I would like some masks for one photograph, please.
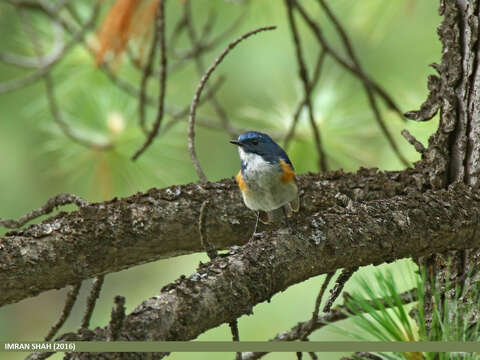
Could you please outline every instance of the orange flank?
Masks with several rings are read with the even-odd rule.
[[[288,183],[294,181],[294,178],[295,174],[292,168],[289,164],[282,160],[280,160],[280,162],[283,172],[283,176],[282,174],[281,181],[284,183]]]
[[[236,180],[239,187],[242,192],[247,190],[247,185],[243,178],[241,171],[240,170],[236,176]]]

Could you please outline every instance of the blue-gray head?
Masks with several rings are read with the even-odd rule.
[[[230,143],[237,145],[247,154],[256,154],[262,157],[266,161],[272,163],[276,163],[282,160],[291,165],[290,160],[285,152],[278,144],[273,141],[269,135],[260,132],[252,131],[248,131],[241,134],[236,141],[230,141]]]

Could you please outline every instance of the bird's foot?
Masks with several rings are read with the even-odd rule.
[[[254,232],[251,236],[249,240],[250,241],[254,240],[255,238],[259,238],[263,237],[263,236],[265,232],[263,231],[261,232]]]

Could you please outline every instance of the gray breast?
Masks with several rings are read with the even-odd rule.
[[[242,169],[242,174],[248,189],[243,195],[245,203],[250,209],[257,210],[270,211],[278,208],[286,204],[296,198],[297,192],[297,186],[293,183],[284,183],[281,181],[282,175],[282,169],[279,163],[270,163],[266,161],[260,156],[256,154],[242,152],[241,156],[243,164]]]
[[[252,153],[245,153],[242,149],[243,154],[241,154],[242,162],[243,162],[242,173],[249,188],[254,187],[268,188],[279,182],[282,174],[282,170],[279,163],[273,164],[266,161],[259,155]]]

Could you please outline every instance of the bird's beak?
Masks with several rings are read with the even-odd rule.
[[[230,143],[238,146],[243,146],[243,143],[242,143],[238,141],[232,141],[234,140],[230,141]]]

